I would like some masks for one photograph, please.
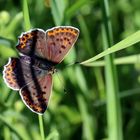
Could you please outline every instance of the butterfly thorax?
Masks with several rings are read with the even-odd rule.
[[[24,63],[32,65],[30,66],[33,67],[39,70],[44,72],[45,73],[51,74],[55,73],[56,70],[55,67],[56,64],[52,62],[45,59],[40,58],[35,56],[31,57],[27,56],[24,55],[23,57],[22,55],[20,61],[21,59]]]

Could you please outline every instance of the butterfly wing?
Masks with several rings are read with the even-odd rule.
[[[31,73],[29,63],[24,63],[26,62],[19,60],[21,59],[15,58],[9,58],[9,59],[8,63],[4,66],[3,74],[3,78],[8,87],[9,87],[14,90],[18,90],[25,85],[32,81]]]
[[[36,56],[44,58],[44,52],[43,54],[46,44],[46,36],[45,38],[46,33],[42,30],[40,29],[34,29],[27,32],[23,33],[22,33],[20,37],[19,38],[19,39],[18,43],[16,47],[20,53],[21,53],[28,56]]]
[[[52,75],[48,74],[46,76],[38,77],[37,77],[36,81],[34,81],[30,83],[25,86],[20,90],[20,94],[23,100],[23,101],[28,108],[32,111],[38,114],[43,114],[47,108],[52,88]]]
[[[46,56],[48,60],[49,60],[55,63],[59,63],[63,60],[65,56],[69,51],[75,43],[77,39],[79,34],[79,30],[76,28],[69,26],[59,26],[61,27],[56,27],[46,31],[46,43],[47,47],[45,51],[44,52],[44,56]]]
[[[34,112],[41,114],[46,110],[48,103],[52,87],[52,77],[49,73],[48,75],[48,71],[45,71],[31,65],[30,61],[30,57],[24,56],[23,55],[20,59],[16,58],[10,58],[8,63],[4,67],[3,76],[4,80],[8,87],[12,88],[14,90],[19,90],[21,96],[25,104],[26,105]]]
[[[69,26],[60,26],[53,28],[46,31],[46,34],[43,30],[39,29],[35,29],[28,32],[23,33],[19,38],[19,41],[16,47],[19,51],[21,53],[25,55],[31,56],[35,56],[46,59],[57,64],[61,62],[72,47],[75,43],[79,35],[79,30],[76,28]]]

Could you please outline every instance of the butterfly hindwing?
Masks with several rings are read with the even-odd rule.
[[[8,63],[4,66],[3,76],[4,80],[8,87],[12,88],[14,90],[18,90],[23,86],[27,84],[30,80],[31,79],[27,77],[29,76],[24,75],[24,72],[26,68],[25,64],[20,62],[20,59],[16,58],[9,58],[9,59]]]
[[[8,63],[4,66],[3,76],[4,80],[8,87],[12,88],[14,90],[18,90],[29,83],[30,82],[34,80],[32,75],[34,71],[35,75],[39,75],[41,72],[42,71],[38,68],[34,67],[32,67],[30,61],[30,57],[24,56],[23,56],[19,58],[9,58],[9,59]]]
[[[69,51],[71,48],[75,43],[77,39],[79,34],[79,30],[76,28],[69,26],[59,26],[61,27],[56,27],[49,30],[47,30],[46,35],[47,52],[45,52],[45,54],[48,60],[53,61],[51,62],[59,63],[63,60],[65,56]]]
[[[15,90],[19,90],[20,88],[17,82],[16,74],[15,73],[17,69],[16,67],[19,62],[19,59],[17,58],[10,58],[8,62],[4,67],[3,76],[4,80],[8,87],[9,87]]]
[[[19,90],[21,96],[24,102],[32,111],[40,114],[44,113],[48,105],[48,102],[49,100],[52,87],[52,76],[51,74],[47,74],[47,71],[45,71],[31,64],[30,59],[30,57],[24,56],[23,56],[19,58],[21,59],[15,58],[10,58],[8,63],[4,66],[3,77],[7,86],[13,89],[14,90]]]
[[[20,94],[24,102],[28,108],[34,112],[39,114],[43,114],[45,111],[48,105],[49,100],[52,88],[52,75],[48,74],[46,75],[41,77],[37,77],[37,82],[34,82],[34,81],[30,83],[25,86],[20,90]]]

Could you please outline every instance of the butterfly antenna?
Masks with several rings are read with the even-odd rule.
[[[58,70],[56,73],[58,78],[61,84],[62,82],[62,85],[61,85],[65,94],[69,93],[68,92],[66,88],[64,87],[64,83],[62,79],[60,77],[58,73]]]

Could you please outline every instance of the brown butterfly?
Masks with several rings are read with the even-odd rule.
[[[76,28],[69,26],[58,26],[60,27],[55,27],[46,31],[46,32],[40,29],[34,29],[24,33],[23,32],[19,38],[19,41],[16,47],[20,54],[21,54],[20,58],[9,58],[9,62],[4,66],[3,76],[4,80],[8,87],[12,88],[14,90],[19,90],[19,92],[23,101],[28,108],[34,112],[38,114],[43,114],[47,108],[52,88],[52,74],[53,74],[55,70],[55,66],[61,62],[72,47],[75,43],[77,39],[79,34],[79,30]]]

